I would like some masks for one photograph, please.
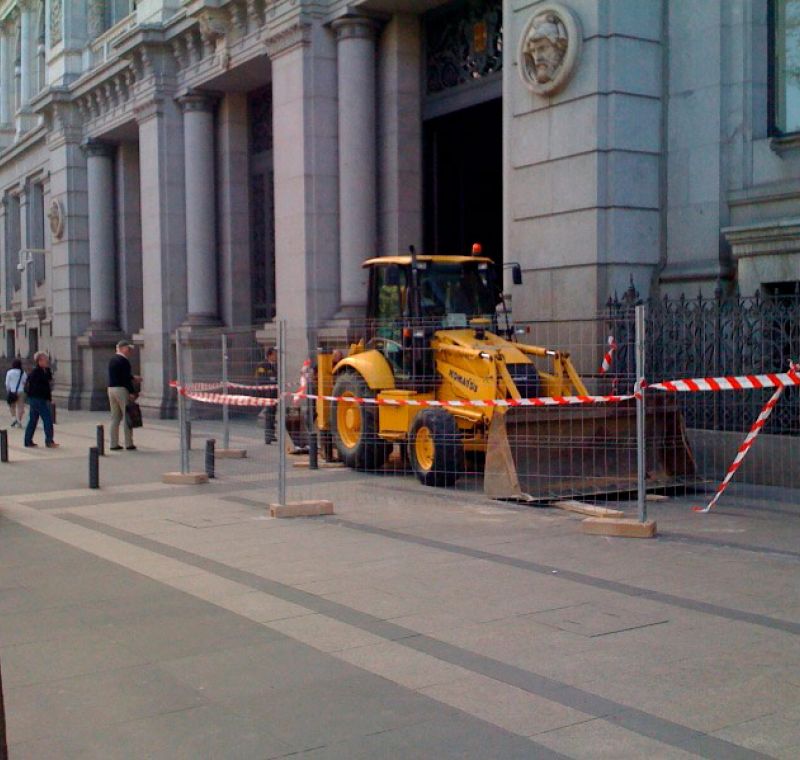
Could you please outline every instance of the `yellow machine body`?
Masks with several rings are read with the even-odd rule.
[[[453,417],[463,452],[485,453],[484,491],[495,498],[551,498],[566,494],[629,490],[636,484],[635,407],[630,404],[563,407],[442,406]],[[330,354],[319,354],[317,377],[319,396],[331,397],[338,377],[345,373],[356,373],[377,402],[374,434],[387,444],[407,442],[412,448],[415,422],[425,406],[417,402],[482,402],[521,399],[535,387],[537,396],[567,396],[590,395],[566,352],[512,341],[488,330],[489,319],[473,319],[468,327],[437,329],[430,334],[425,350],[430,350],[436,379],[414,388],[407,377],[400,378],[382,352],[384,338],[352,344],[347,355],[333,366]],[[662,404],[648,415],[648,478],[659,485],[694,472],[694,462],[687,443],[680,414]],[[336,403],[321,397],[317,402],[317,424],[321,430],[335,437]],[[444,256],[419,256],[419,261],[458,265],[476,262],[476,257]],[[364,266],[409,265],[408,255],[368,260]],[[356,432],[365,421],[359,417],[355,424]],[[339,418],[352,420],[353,414]]]

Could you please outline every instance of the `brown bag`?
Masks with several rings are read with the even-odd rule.
[[[129,428],[141,428],[143,424],[141,409],[138,403],[134,401],[129,401],[126,406],[126,417]]]

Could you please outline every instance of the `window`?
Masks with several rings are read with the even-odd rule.
[[[37,182],[30,185],[27,208],[28,220],[28,248],[41,251],[45,248],[45,225],[44,188],[42,184]],[[32,253],[32,264],[28,266],[29,286],[33,295],[34,285],[41,285],[45,278],[45,257],[42,252]]]
[[[503,36],[502,17],[502,3],[497,0],[462,0],[430,11],[424,15],[425,62],[426,70],[425,78],[427,95],[430,95],[496,74],[502,69]]]
[[[770,59],[771,133],[777,136],[800,132],[800,0],[773,0],[771,5],[770,34],[771,52]]]

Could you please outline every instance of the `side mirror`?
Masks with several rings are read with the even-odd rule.
[[[522,285],[523,281],[522,272],[520,264],[516,263],[512,265],[512,283],[515,285]]]

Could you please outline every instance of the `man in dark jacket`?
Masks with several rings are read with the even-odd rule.
[[[110,450],[115,451],[123,450],[119,443],[119,424],[123,422],[125,445],[126,450],[136,450],[133,440],[132,430],[128,423],[126,412],[126,408],[129,401],[136,397],[137,391],[134,382],[140,379],[133,375],[129,358],[134,350],[134,344],[126,340],[117,342],[116,352],[109,362],[108,398],[112,415],[110,430]]]
[[[59,446],[53,439],[53,424],[50,408],[52,376],[52,372],[49,366],[49,356],[43,352],[37,352],[34,357],[35,366],[29,375],[25,385],[25,390],[30,408],[29,419],[24,438],[24,446],[29,447],[34,447],[38,445],[32,441],[40,417],[42,418],[45,435],[45,443],[48,448],[55,448]]]
[[[255,374],[258,384],[268,386],[263,395],[267,398],[277,398],[278,369],[276,348],[270,347],[266,349],[265,359],[257,366]],[[270,444],[276,440],[275,422],[276,416],[276,407],[272,405],[264,408],[263,413],[265,428],[264,440],[265,444]]]

